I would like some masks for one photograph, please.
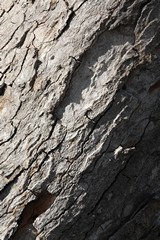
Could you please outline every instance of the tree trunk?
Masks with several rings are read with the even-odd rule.
[[[160,0],[27,0],[1,0],[0,7],[1,22],[0,31],[0,47],[1,51],[0,62],[0,152],[1,156],[0,169],[0,239],[47,240],[158,240],[160,236],[160,166],[159,162],[160,144],[159,130],[160,126],[160,19]]]

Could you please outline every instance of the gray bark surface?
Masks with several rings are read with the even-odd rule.
[[[160,148],[160,16],[160,0],[33,0],[0,0],[0,157],[0,239],[51,240],[160,240],[160,166],[159,162]]]

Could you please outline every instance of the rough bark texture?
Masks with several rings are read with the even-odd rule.
[[[160,145],[159,129],[160,125],[160,16],[160,0],[32,0],[1,0],[0,7],[1,24],[0,33],[0,134],[0,239],[49,240],[160,240],[160,167],[159,163]]]

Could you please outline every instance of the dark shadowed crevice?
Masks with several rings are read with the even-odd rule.
[[[75,16],[75,13],[72,8],[71,10],[70,8],[71,12],[64,26],[58,35],[55,40],[57,40],[61,37],[63,33],[69,29],[70,24],[72,20]]]
[[[38,58],[35,62],[34,67],[35,72],[29,84],[31,88],[32,90],[34,86],[34,84],[35,82],[38,74],[38,70],[40,66],[42,63]]]
[[[151,86],[148,91],[150,94],[154,93],[155,91],[159,91],[160,89],[160,80],[157,81],[157,82],[152,85]]]
[[[3,84],[0,84],[0,96],[3,96],[5,93],[5,89],[6,91],[7,85],[5,83],[1,83]]]
[[[53,203],[56,197],[56,196],[50,193],[46,190],[36,196],[36,199],[28,203],[25,207],[17,223],[18,223],[18,227],[16,231],[11,239],[14,240],[18,239],[19,234],[22,238],[23,234],[25,237],[25,232],[27,231],[27,227],[31,225],[37,217],[48,209]]]
[[[18,43],[17,42],[16,48],[21,48],[23,44],[24,43],[26,38],[29,31],[28,29],[23,35]]]

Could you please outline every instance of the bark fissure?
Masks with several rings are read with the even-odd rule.
[[[53,40],[58,40],[63,34],[63,33],[69,29],[70,24],[73,19],[75,15],[75,13],[72,9],[68,10],[71,12],[69,15],[67,20],[65,24],[61,30],[60,31],[58,35],[59,36],[55,36],[57,37]]]
[[[29,31],[30,30],[26,30],[25,32],[18,43],[16,44],[16,48],[21,48],[22,47],[24,43],[26,38]]]
[[[18,30],[20,27],[22,23],[14,30],[14,31],[11,35],[8,41],[4,44],[0,50],[3,50],[9,43],[13,38],[15,34]]]
[[[129,162],[132,157],[132,155],[126,162],[123,168],[120,170],[119,171],[116,175],[114,179],[111,184],[106,188],[108,189],[105,189],[105,190],[101,195],[99,199],[92,210],[87,214],[89,215],[93,214],[93,213],[97,208],[107,192],[109,191],[117,180],[119,176],[123,171],[124,170],[125,170]]]
[[[18,128],[18,127],[19,126],[15,127],[12,125],[14,128],[13,132],[9,138],[7,140],[0,142],[0,146],[1,146],[10,141],[14,138],[17,132]],[[11,121],[11,123],[12,123],[12,122]]]
[[[54,202],[56,198],[57,197],[47,191],[44,191],[37,195],[36,194],[36,199],[28,203],[25,207],[18,221],[18,226],[16,231],[13,236],[13,239],[17,239],[17,234],[21,233],[21,236],[26,233],[24,231],[26,227],[30,224],[33,224],[34,220],[41,214],[47,210]]]

